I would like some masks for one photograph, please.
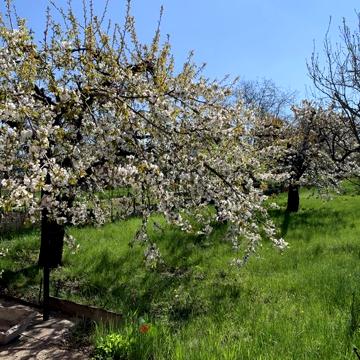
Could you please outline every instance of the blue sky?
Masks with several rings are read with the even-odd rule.
[[[305,97],[311,84],[307,76],[306,59],[310,59],[315,40],[316,48],[320,50],[331,16],[332,20],[330,35],[335,42],[339,40],[338,28],[344,16],[353,30],[357,24],[356,10],[360,10],[360,3],[355,0],[228,0],[132,0],[132,12],[135,16],[140,40],[145,42],[150,40],[156,27],[161,5],[165,6],[161,29],[164,36],[169,33],[176,62],[180,65],[186,58],[190,50],[195,50],[195,58],[198,63],[207,62],[205,74],[212,78],[221,78],[226,74],[243,78],[248,80],[266,78],[271,79],[279,86],[299,91],[299,98]],[[45,18],[44,11],[48,0],[15,0],[19,15],[27,18],[30,25],[36,32],[42,34]],[[109,16],[116,22],[122,23],[125,5],[125,0],[110,0]],[[94,0],[96,9],[101,9],[105,0]],[[74,6],[80,8],[81,0],[73,0]],[[54,0],[56,4],[62,5],[67,2],[63,0]],[[2,3],[1,10],[5,9]]]

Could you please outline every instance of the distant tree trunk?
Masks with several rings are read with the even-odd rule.
[[[299,208],[299,201],[300,203],[299,194],[299,185],[290,185],[288,189],[288,196],[287,207],[286,211],[289,212],[298,212]]]

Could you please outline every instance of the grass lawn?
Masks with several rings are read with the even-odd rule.
[[[121,312],[127,315],[127,324],[118,330],[124,340],[136,343],[126,357],[133,359],[310,359],[357,359],[352,346],[360,346],[360,195],[348,187],[345,193],[327,202],[312,196],[309,191],[302,191],[300,212],[289,216],[282,210],[273,211],[272,215],[290,246],[283,254],[266,242],[241,270],[228,265],[234,255],[229,244],[222,240],[223,228],[218,227],[210,239],[189,236],[169,226],[164,226],[164,232],[150,228],[151,238],[156,239],[167,265],[160,271],[147,271],[143,264],[143,248],[127,246],[141,222],[135,218],[97,228],[74,228],[69,231],[81,245],[76,255],[67,250],[64,257],[64,266],[52,274],[52,288],[55,295]],[[40,274],[35,265],[40,236],[36,229],[19,234],[0,235],[0,246],[10,249],[8,256],[0,260],[0,268],[6,269],[1,284],[9,292],[29,298],[37,298],[39,290]],[[99,325],[92,336],[94,342],[112,330]],[[138,335],[138,319],[150,324],[150,332]],[[284,194],[276,198],[284,210],[286,198]]]

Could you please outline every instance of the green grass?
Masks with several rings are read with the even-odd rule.
[[[130,249],[128,245],[141,222],[135,218],[97,228],[74,228],[69,231],[81,245],[76,255],[67,250],[64,257],[64,266],[53,273],[53,292],[62,297],[124,313],[128,322],[120,328],[97,327],[92,337],[95,344],[108,333],[119,332],[123,337],[134,338],[132,350],[127,352],[128,359],[294,359],[357,359],[351,347],[360,345],[360,196],[357,189],[349,185],[342,195],[335,196],[331,201],[324,201],[311,195],[310,191],[302,191],[301,210],[296,214],[286,215],[283,210],[272,211],[272,215],[290,246],[283,254],[266,242],[242,270],[231,267],[229,263],[234,256],[229,245],[222,240],[223,228],[218,227],[210,239],[191,237],[165,225],[163,233],[150,228],[150,235],[160,246],[166,265],[158,271],[146,270],[143,263],[143,248],[136,246]],[[9,256],[0,261],[0,268],[6,269],[1,283],[9,292],[31,298],[37,298],[40,276],[34,264],[36,260],[39,234],[35,229],[22,234],[2,236],[0,247],[9,247]],[[153,329],[151,334],[138,334],[139,319],[145,318]],[[282,193],[276,200],[284,209],[286,196]]]

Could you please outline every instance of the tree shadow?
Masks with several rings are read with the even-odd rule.
[[[6,289],[11,292],[12,288],[18,288],[24,290],[34,285],[38,285],[38,281],[37,283],[39,272],[39,268],[37,264],[35,264],[15,271],[11,270],[4,270],[4,271],[0,280],[0,290],[4,290]]]
[[[274,221],[279,227],[281,236],[284,237],[291,231],[298,230],[304,234],[313,232],[322,233],[337,233],[342,230],[346,226],[351,224],[343,215],[340,211],[333,209],[325,208],[321,209],[310,209],[302,210],[296,213],[291,213],[284,210],[272,210],[270,213]]]
[[[285,212],[284,217],[281,226],[281,237],[285,237],[288,231],[290,223],[291,216],[290,212],[286,211]]]
[[[38,235],[39,233],[39,227],[35,225],[28,225],[30,226],[25,226],[15,230],[2,230],[0,233],[0,241],[9,241],[14,239],[18,239],[19,237],[23,237],[31,235]]]
[[[45,322],[42,319],[41,315],[37,314],[35,318],[23,334],[6,345],[0,347],[0,358],[13,359],[19,359],[28,360],[41,358],[46,359],[58,360],[67,359],[78,360],[88,358],[83,351],[80,352],[76,346],[71,346],[71,343],[67,346],[66,338],[71,328],[72,323],[65,319],[55,317]]]
[[[142,253],[145,249],[137,246],[121,254],[114,253],[111,248],[104,248],[88,263],[83,265],[85,271],[81,274],[79,268],[76,274],[72,273],[73,279],[69,278],[62,282],[70,284],[69,288],[62,288],[58,296],[75,300],[83,299],[89,305],[94,305],[126,314],[152,314],[156,316],[166,313],[176,320],[183,319],[190,316],[204,312],[208,307],[208,301],[198,288],[202,286],[202,269],[198,279],[194,280],[197,275],[194,271],[197,265],[202,265],[204,248],[208,247],[210,242],[219,241],[220,234],[223,230],[223,225],[215,228],[215,234],[213,239],[200,236],[190,236],[177,229],[169,228],[162,234],[153,235],[152,240],[158,244],[164,256],[164,261],[156,268],[145,269]],[[75,288],[70,288],[76,282],[81,283]],[[211,291],[216,291],[215,286]]]

